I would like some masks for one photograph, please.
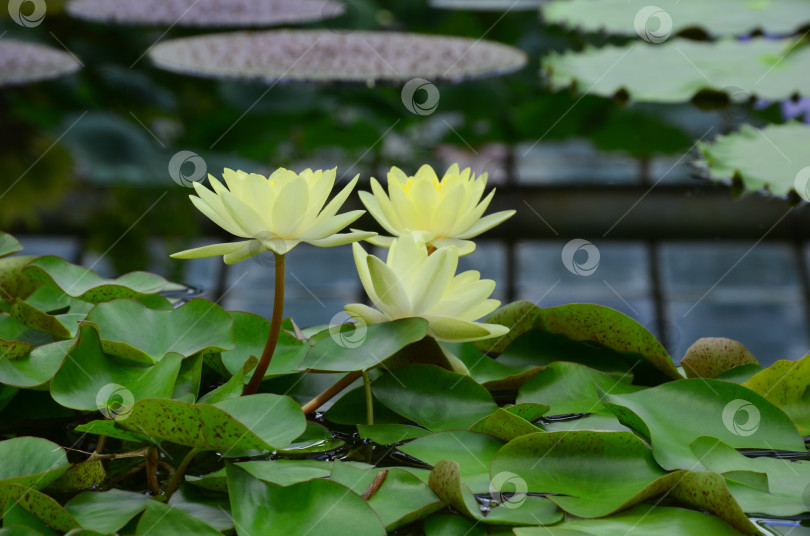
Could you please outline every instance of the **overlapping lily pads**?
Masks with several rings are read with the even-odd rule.
[[[807,148],[810,143],[810,127],[797,121],[780,125],[769,125],[763,128],[744,124],[739,131],[726,135],[721,135],[712,141],[697,144],[702,158],[695,163],[707,180],[732,184],[736,193],[741,194],[764,192],[777,196],[785,196],[795,191],[802,199],[810,200],[810,159],[807,155]]]
[[[524,67],[527,57],[522,51],[498,43],[455,37],[435,36],[390,32],[363,32],[341,33],[313,30],[280,30],[254,33],[230,33],[173,40],[161,43],[152,49],[149,55],[158,67],[179,73],[207,77],[248,80],[272,84],[281,81],[376,83],[390,82],[398,84],[420,76],[434,83],[505,74]]]
[[[72,0],[67,6],[67,12],[74,17],[101,22],[131,25],[197,27],[263,27],[316,21],[341,15],[345,11],[342,4],[328,0],[166,0],[142,0],[138,2],[94,0]]]
[[[637,102],[676,103],[689,101],[702,92],[709,92],[725,94],[743,92],[751,98],[757,97],[773,101],[781,101],[796,95],[807,94],[809,89],[801,74],[810,70],[810,48],[800,45],[795,39],[775,39],[755,38],[745,41],[725,39],[714,42],[701,42],[675,38],[662,43],[652,44],[642,41],[623,46],[608,45],[602,48],[589,47],[581,52],[552,53],[543,60],[543,69],[553,89],[574,88],[580,92],[607,97],[628,98]]]
[[[755,2],[741,3],[734,0],[716,0],[712,2],[703,2],[699,0],[684,0],[673,3],[669,2],[660,7],[644,3],[619,0],[596,1],[592,0],[551,0],[540,5],[544,21],[590,32],[603,32],[615,35],[634,36],[649,29],[660,33],[663,38],[690,30],[699,29],[709,35],[746,35],[758,30],[769,35],[790,35],[810,21],[810,10],[805,2],[798,0],[774,0],[766,2]]]
[[[80,69],[81,64],[75,57],[65,52],[35,43],[24,42],[7,38],[0,40],[0,87],[25,84],[56,78],[70,74]]]

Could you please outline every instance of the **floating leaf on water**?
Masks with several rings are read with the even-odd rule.
[[[80,67],[80,63],[71,55],[65,52],[35,43],[23,42],[7,38],[0,40],[0,86],[20,85],[60,77],[77,71]]]
[[[757,97],[773,101],[781,101],[796,95],[806,94],[808,89],[803,74],[810,71],[810,47],[798,45],[794,39],[776,39],[754,38],[747,41],[724,39],[713,42],[700,42],[683,39],[673,39],[657,44],[637,42],[622,46],[609,45],[601,48],[588,47],[582,52],[551,53],[544,59],[542,69],[553,89],[574,88],[581,92],[608,97],[628,98],[637,102],[675,103],[686,102],[704,92],[719,93],[733,96],[742,93],[751,98]]]
[[[510,73],[523,67],[527,60],[526,54],[518,49],[498,43],[457,37],[436,36],[391,32],[356,32],[344,34],[318,30],[279,30],[253,33],[238,32],[172,40],[157,44],[149,54],[157,67],[180,73],[206,77],[243,79],[272,84],[282,81],[377,83],[399,83],[420,77],[433,83],[451,82]]]
[[[794,192],[804,199],[810,201],[810,161],[807,156],[810,145],[810,127],[797,121],[780,125],[769,125],[761,129],[750,125],[743,125],[739,131],[726,135],[721,135],[712,141],[697,144],[702,158],[696,163],[707,179],[714,182],[737,183],[742,186],[742,193],[765,192],[782,197]]]
[[[666,2],[652,10],[645,10],[645,4],[623,0],[553,0],[540,3],[544,21],[588,32],[604,32],[609,34],[636,37],[639,31],[660,31],[661,39],[690,30],[699,29],[711,36],[752,34],[758,29],[769,35],[790,35],[810,21],[810,10],[807,3],[802,0],[777,0],[765,2],[740,2],[736,0],[716,0],[709,2],[698,0],[684,0],[677,2]]]
[[[71,16],[98,22],[133,25],[180,27],[265,27],[318,21],[339,16],[346,10],[342,3],[329,0],[140,0],[136,3],[125,0],[72,0],[67,7],[67,11]]]

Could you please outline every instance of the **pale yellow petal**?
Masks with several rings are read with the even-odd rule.
[[[397,274],[379,259],[373,256],[368,256],[366,259],[371,280],[374,290],[380,301],[374,304],[383,312],[394,318],[399,318],[406,316],[410,313],[410,303],[406,293]]]
[[[195,196],[188,196],[197,209],[217,225],[233,235],[245,238],[250,238],[250,236],[242,230],[240,226],[236,223],[222,206],[221,202],[217,198],[217,206],[220,207],[220,211],[215,210],[207,203],[201,199]]]
[[[471,208],[464,214],[460,218],[452,230],[452,235],[457,236],[471,228],[475,223],[481,217],[488,207],[495,193],[495,189],[493,189],[487,197],[476,206]]]
[[[392,225],[387,217],[381,209],[377,199],[371,194],[361,190],[358,194],[362,202],[368,211],[377,222],[382,227],[388,232],[394,235],[398,235],[399,233],[397,229]]]
[[[244,232],[248,236],[258,239],[269,238],[272,230],[268,228],[263,219],[250,207],[242,201],[227,191],[223,191],[221,195],[219,196],[228,212],[228,213]]]
[[[477,236],[504,222],[515,214],[516,210],[507,210],[488,215],[480,219],[466,231],[458,235],[458,237],[463,239],[472,238]]]
[[[309,201],[309,191],[306,181],[301,178],[288,182],[278,194],[273,207],[271,216],[272,220],[271,228],[278,237],[285,239],[295,238],[302,231],[301,227],[306,217],[306,211]]]
[[[372,178],[370,184],[373,194],[383,214],[391,226],[390,233],[399,235],[403,231],[403,227],[401,221],[396,212],[387,194],[377,180]]]
[[[345,202],[349,195],[350,195],[358,180],[360,174],[358,174],[334,197],[320,213],[315,221],[316,224],[322,219],[330,218],[335,215]]]
[[[306,241],[321,239],[325,238],[342,230],[347,226],[355,221],[366,212],[362,210],[356,210],[337,215],[327,219],[323,219],[302,233],[298,235],[299,239]]]
[[[414,280],[410,291],[412,310],[420,312],[430,312],[442,298],[456,271],[458,263],[458,255],[455,248],[445,248],[437,251],[430,255],[419,270],[418,279]]]
[[[354,232],[350,233],[345,233],[333,234],[325,238],[312,240],[306,240],[306,242],[319,247],[330,247],[339,246],[366,240],[374,236],[375,233],[371,232]]]
[[[485,339],[495,336],[488,326],[490,325],[466,321],[450,317],[432,317],[426,318],[429,322],[428,334],[439,340],[457,342],[464,342]]]
[[[199,248],[195,248],[171,254],[169,257],[179,259],[191,259],[211,257],[229,254],[240,249],[251,242],[253,240],[228,243],[223,243],[204,246]]]
[[[389,248],[395,239],[395,237],[390,237],[379,235],[377,235],[366,239],[366,241],[376,246],[385,248]]]
[[[358,242],[352,243],[352,248],[355,264],[362,286],[373,303],[379,302],[379,299],[374,291],[374,288],[368,268],[367,260],[368,254]]]
[[[453,247],[457,249],[459,256],[464,256],[470,254],[475,250],[476,246],[474,242],[467,240],[462,240],[455,238],[435,238],[429,242],[436,248]]]
[[[366,325],[372,325],[390,321],[393,319],[379,311],[364,304],[349,304],[344,307],[344,309],[350,316],[361,319]]]

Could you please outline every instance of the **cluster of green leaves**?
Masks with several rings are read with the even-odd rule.
[[[579,304],[543,309],[523,301],[505,306],[487,319],[512,328],[504,339],[442,346],[426,336],[427,322],[416,317],[368,327],[362,337],[349,326],[300,329],[288,320],[259,394],[241,396],[269,330],[269,322],[255,315],[226,311],[202,298],[176,304],[162,295],[177,287],[152,273],[131,273],[110,281],[56,257],[25,257],[14,237],[0,233],[0,509],[4,529],[13,534],[264,534],[270,531],[288,534],[546,534],[653,534],[667,526],[666,534],[757,534],[747,515],[796,516],[810,510],[810,462],[802,436],[810,433],[810,357],[794,362],[780,361],[765,370],[738,342],[701,338],[676,367],[661,344],[637,322],[607,307]],[[318,418],[307,420],[300,406],[348,372],[370,370],[374,423],[368,424],[363,385],[347,391]],[[747,457],[737,449],[780,451],[780,456]]]

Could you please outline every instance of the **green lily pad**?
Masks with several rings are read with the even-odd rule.
[[[70,466],[65,450],[58,445],[45,439],[36,437],[19,437],[0,442],[0,458],[3,462],[0,466],[0,485],[11,484],[18,484],[35,489],[41,489],[46,487],[68,470]]]
[[[125,429],[118,425],[115,420],[104,420],[96,420],[80,425],[74,429],[78,432],[95,434],[137,443],[150,444],[158,443],[146,435]]]
[[[794,39],[769,39],[760,37],[747,40],[725,39],[711,42],[693,41],[677,38],[656,44],[637,42],[622,46],[588,47],[582,52],[551,53],[544,59],[542,68],[552,88],[559,89],[573,87],[599,96],[629,98],[638,102],[675,103],[686,102],[702,92],[709,92],[725,94],[741,90],[750,96],[772,101],[785,100],[806,90],[801,73],[810,71],[810,47],[797,45]]]
[[[56,402],[65,407],[82,410],[101,410],[108,418],[125,419],[132,403],[145,398],[160,397],[167,398],[171,396],[176,378],[180,370],[182,357],[178,354],[168,354],[157,364],[145,367],[119,362],[103,353],[98,333],[92,325],[81,325],[78,341],[68,354],[63,364],[51,381],[50,388],[51,395]]]
[[[761,129],[745,124],[736,132],[725,135],[720,135],[710,142],[700,142],[698,146],[702,159],[696,163],[702,169],[705,178],[717,182],[733,182],[741,193],[761,192],[766,191],[775,196],[785,196],[794,191],[805,200],[810,199],[810,172],[806,171],[806,148],[810,142],[810,127],[798,122],[792,122],[780,125],[768,125]]]
[[[365,337],[360,345],[347,344],[339,337],[324,337],[309,351],[301,367],[311,371],[347,372],[371,369],[407,346],[424,338],[427,333],[428,322],[420,318],[405,318],[366,327]]]
[[[90,269],[75,265],[59,257],[53,256],[42,256],[28,263],[24,270],[25,274],[49,286],[57,288],[69,296],[93,303],[99,303],[124,298],[140,300],[152,307],[171,308],[171,304],[165,298],[155,295],[161,291],[171,289],[174,285],[158,275],[145,272],[132,272],[113,279],[105,279]]]
[[[59,369],[70,351],[76,343],[73,339],[66,341],[60,341],[36,347],[26,356],[16,359],[0,359],[0,382],[8,385],[27,388],[47,389],[48,384]]]
[[[468,518],[453,514],[433,515],[424,522],[425,536],[456,536],[460,535],[469,536],[488,536],[487,526]]]
[[[688,378],[714,378],[736,367],[751,364],[759,364],[755,357],[748,351],[742,343],[724,338],[701,338],[690,346],[681,362],[683,368]]]
[[[487,322],[509,326],[511,332],[488,347],[486,341],[475,344],[484,352],[505,353],[517,339],[536,330],[547,334],[563,336],[567,339],[591,346],[595,343],[616,352],[616,356],[604,356],[609,359],[620,358],[632,363],[631,368],[637,377],[645,377],[656,383],[670,379],[682,379],[664,347],[648,330],[631,318],[609,307],[591,304],[571,304],[543,309],[527,302],[516,302],[506,306],[487,318]],[[563,356],[573,354],[570,346],[560,357],[551,361],[580,361]],[[537,359],[536,365],[548,364],[546,360]],[[535,346],[529,348],[536,354],[540,353]]]
[[[480,432],[490,435],[504,441],[509,441],[517,437],[538,432],[543,431],[542,427],[534,424],[521,417],[502,408],[498,408],[493,414],[475,423],[470,429],[471,431]]]
[[[557,415],[583,413],[592,413],[602,415],[611,415],[613,414],[602,406],[600,390],[607,393],[630,393],[640,391],[643,387],[632,385],[628,382],[617,380],[605,374],[576,363],[558,362],[549,365],[528,381],[521,387],[518,393],[517,402],[528,402],[541,403],[550,406],[548,415]]]
[[[740,533],[716,517],[692,510],[671,507],[648,505],[639,505],[629,510],[603,519],[567,519],[560,524],[552,527],[517,528],[513,531],[516,536],[629,536],[659,536],[665,534],[669,536],[693,536],[698,534],[717,536],[739,536]]]
[[[358,432],[363,439],[370,439],[380,445],[389,445],[416,438],[429,434],[430,430],[414,426],[402,424],[377,424],[373,425],[357,425]]]
[[[690,447],[694,454],[709,471],[722,474],[726,477],[729,490],[743,510],[751,514],[763,514],[775,516],[793,516],[808,511],[807,496],[807,487],[810,480],[810,461],[795,461],[766,457],[748,458],[716,438],[704,436],[695,440]],[[746,471],[767,476],[765,491],[743,483],[736,473]]]
[[[700,436],[711,435],[736,448],[759,448],[804,451],[804,444],[794,425],[781,410],[753,391],[732,383],[709,379],[688,379],[661,385],[635,393],[604,395],[604,404],[626,425],[650,441],[656,461],[667,469],[698,469],[702,467],[690,449],[690,444]]]
[[[80,527],[78,523],[56,500],[27,486],[19,484],[5,484],[0,486],[0,511],[4,511],[6,516],[8,515],[7,505],[10,503],[23,509],[51,528],[64,533]]]
[[[176,378],[176,381],[171,398],[175,400],[181,400],[194,403],[198,398],[201,381],[203,358],[202,354],[196,354],[191,357],[182,360],[180,370]]]
[[[764,370],[764,367],[758,364],[749,364],[736,367],[716,377],[716,379],[739,384],[743,384],[756,374]]]
[[[383,478],[382,482],[366,500],[382,521],[387,531],[391,531],[425,517],[443,508],[444,504],[428,486],[417,477],[405,470],[396,468],[378,469],[360,469],[344,463],[335,462],[331,476],[331,480],[342,484],[361,496],[368,491],[370,483],[369,479]]]
[[[182,485],[171,497],[168,504],[204,522],[219,531],[226,531],[234,527],[227,496],[219,493],[213,493],[194,486]],[[225,486],[222,491],[226,492],[225,475],[223,468],[223,482]]]
[[[612,414],[608,416],[602,415],[591,415],[584,417],[574,419],[557,421],[545,424],[544,428],[549,432],[582,430],[591,431],[633,431],[621,424],[617,418]]]
[[[518,389],[529,379],[539,372],[543,367],[534,362],[519,362],[506,364],[490,357],[481,352],[472,342],[465,343],[441,343],[445,347],[463,363],[467,369],[469,374],[475,381],[491,391]]]
[[[372,389],[375,397],[388,408],[430,430],[458,430],[467,429],[478,420],[494,412],[498,408],[488,391],[468,376],[459,375],[430,365],[416,365],[392,371],[373,382]]]
[[[166,440],[178,444],[205,450],[216,450],[226,457],[232,452],[253,449],[268,451],[287,446],[304,432],[307,424],[299,406],[288,397],[271,394],[258,394],[253,396],[229,399],[215,404],[197,404],[165,399],[146,399],[135,403],[126,419],[118,421],[121,426],[156,439]]]
[[[789,416],[802,435],[810,435],[810,356],[806,356],[800,360],[796,361],[779,360],[768,368],[756,374],[742,385],[761,395],[767,400],[777,406]]]
[[[337,424],[356,425],[367,422],[365,391],[363,385],[347,392],[330,407],[324,415],[326,419],[333,423]],[[380,402],[374,395],[372,399],[375,424],[393,424],[400,423],[404,420],[403,417],[391,410]]]
[[[184,533],[205,536],[221,536],[221,532],[193,516],[178,508],[152,500],[148,502],[146,510],[138,522],[135,536],[172,536]]]
[[[73,516],[83,528],[105,533],[113,533],[119,531],[132,519],[143,510],[150,501],[147,495],[140,493],[116,489],[112,489],[104,492],[88,491],[78,494],[65,504],[64,509]]]
[[[103,484],[107,477],[106,471],[102,460],[96,459],[92,459],[72,466],[50,485],[49,489],[61,492],[74,492],[94,488]]]
[[[573,516],[586,518],[603,517],[631,507],[643,501],[666,493],[695,506],[711,511],[745,533],[757,533],[728,491],[722,476],[709,472],[692,473],[683,470],[669,473],[657,466],[648,446],[635,435],[625,432],[603,432],[576,431],[531,434],[517,438],[500,450],[493,461],[490,470],[494,482],[502,473],[517,481],[523,491],[555,494],[548,498]]]
[[[271,485],[256,479],[238,466],[227,465],[228,488],[235,525],[242,532],[249,534],[307,534],[311,536],[353,536],[360,534],[371,536],[384,536],[386,531],[382,522],[366,501],[343,486],[330,480],[314,479],[284,487]]]
[[[13,236],[4,232],[0,231],[0,258],[8,256],[18,252],[23,249],[19,241]]]
[[[234,344],[233,348],[221,353],[222,363],[231,374],[237,374],[251,356],[258,358],[262,355],[270,329],[270,322],[262,317],[257,315],[241,312],[229,312],[233,320],[233,334]],[[309,348],[306,344],[287,332],[282,331],[269,366],[264,378],[270,378],[286,374],[297,372]],[[244,381],[248,382],[252,376],[250,370],[244,377]]]
[[[496,487],[495,479],[491,485],[491,492],[502,501],[484,517],[475,498],[469,488],[462,483],[459,464],[451,460],[441,460],[434,468],[430,475],[429,485],[442,500],[469,518],[491,525],[506,525],[511,526],[547,524],[556,523],[563,519],[563,514],[556,505],[544,497],[530,496],[525,495],[525,489],[521,489],[522,483],[517,475],[509,474],[508,478],[521,483],[517,484],[517,493],[506,499],[501,493],[500,487]],[[498,481],[499,486],[505,483]]]
[[[258,479],[268,483],[284,487],[318,478],[327,478],[331,473],[333,466],[333,462],[316,460],[285,460],[241,462],[234,464]]]
[[[117,300],[99,304],[87,315],[87,321],[97,324],[104,352],[136,363],[154,364],[169,352],[181,354],[186,357],[204,351],[223,351],[233,347],[232,320],[222,308],[205,299],[194,299],[176,309],[153,310],[136,301],[130,300]]]
[[[17,300],[11,307],[9,312],[12,316],[25,324],[26,326],[51,335],[55,338],[60,339],[72,339],[76,334],[78,330],[78,323],[85,318],[85,314],[66,314],[54,315],[48,314],[24,301]]]
[[[398,447],[399,450],[429,465],[434,465],[447,457],[449,453],[453,453],[453,461],[459,464],[462,482],[470,488],[473,493],[488,493],[490,485],[489,471],[490,463],[504,443],[497,439],[486,434],[467,431],[448,431],[430,434],[412,441],[405,445]]]
[[[802,0],[767,0],[763,2],[749,2],[741,3],[734,0],[718,0],[708,3],[697,0],[685,0],[675,3],[665,3],[663,8],[646,11],[637,3],[631,3],[621,0],[607,0],[596,3],[592,0],[554,0],[542,3],[542,16],[547,23],[552,23],[589,32],[604,32],[610,35],[635,36],[657,20],[661,31],[667,33],[662,38],[698,28],[709,35],[747,35],[759,30],[768,35],[790,35],[810,21],[810,11]]]
[[[564,510],[578,517],[601,517],[626,508],[667,491],[677,482],[678,476],[667,472],[657,466],[648,447],[639,438],[628,432],[603,432],[575,431],[538,433],[519,437],[511,441],[496,454],[490,469],[490,474],[508,473],[518,475],[524,481],[526,491],[559,494],[548,497]]]
[[[38,345],[45,344],[52,341],[51,337],[29,327],[19,320],[5,313],[0,313],[0,359],[16,360],[26,356]]]
[[[227,382],[207,393],[198,400],[197,402],[213,404],[225,400],[241,396],[244,389],[245,379],[246,375],[254,369],[258,363],[258,358],[250,356],[243,365]]]
[[[16,298],[24,299],[31,295],[41,284],[38,280],[32,278],[24,271],[28,264],[37,258],[29,256],[14,256],[12,257],[0,258],[0,299],[9,300]]]

